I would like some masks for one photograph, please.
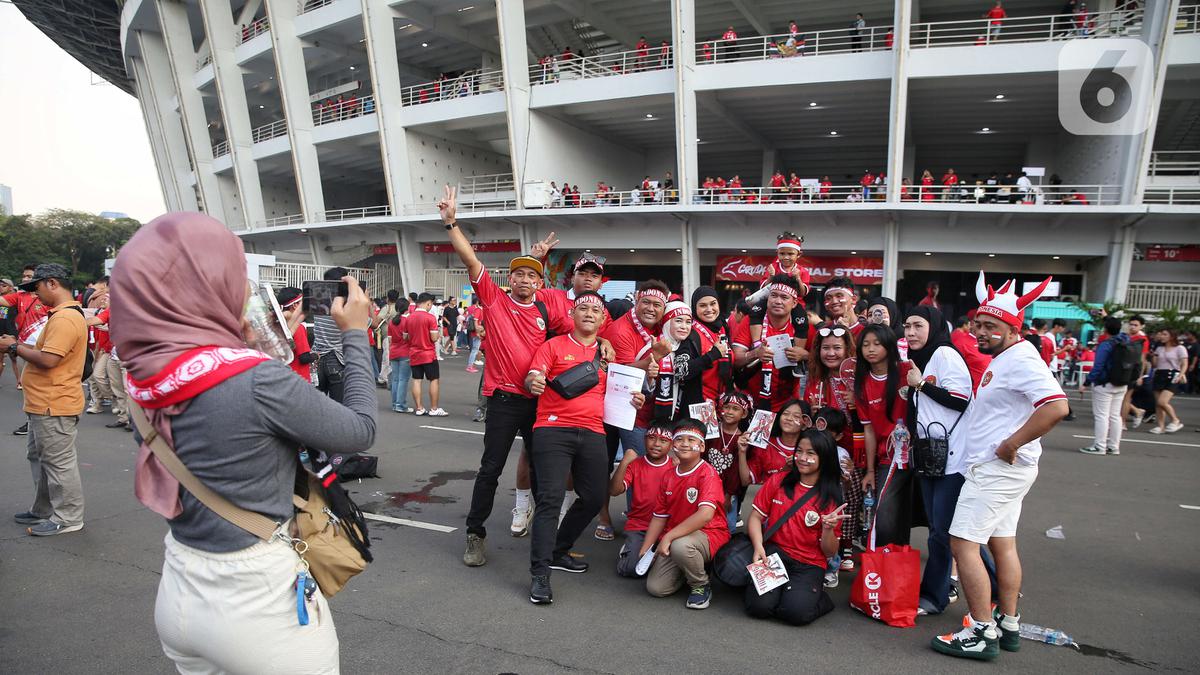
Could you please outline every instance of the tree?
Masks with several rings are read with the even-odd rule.
[[[141,225],[137,221],[130,219],[109,220],[89,213],[58,209],[53,209],[37,216],[22,215],[0,218],[0,273],[15,276],[23,265],[53,262],[61,264],[71,270],[73,281],[86,282],[103,275],[105,258],[111,258]]]

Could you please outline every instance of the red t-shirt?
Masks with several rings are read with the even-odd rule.
[[[810,375],[807,382],[803,397],[810,405],[814,413],[821,408],[827,406],[843,409],[843,405],[834,400],[837,395],[832,385],[828,380],[819,380]],[[845,434],[850,434],[852,439],[851,448],[852,459],[856,468],[862,469],[866,467],[865,448],[865,435],[860,432],[854,432],[848,424]],[[856,414],[856,411],[848,411],[852,414]],[[852,392],[853,384],[849,384]]]
[[[967,364],[972,380],[974,390],[978,388],[981,379],[992,359],[991,356],[982,354],[979,350],[976,338],[968,332],[960,329],[954,329],[951,334],[951,340],[953,344],[963,357]]]
[[[860,185],[867,187],[871,186],[874,182],[874,176],[866,172],[860,180]]]
[[[711,555],[715,556],[716,552],[731,538],[723,511],[724,495],[721,479],[713,467],[701,460],[692,470],[681,474],[677,466],[663,476],[652,516],[668,519],[664,533],[669,531],[696,513],[701,506],[711,506],[714,510],[713,517],[700,529],[708,538]]]
[[[1046,362],[1047,366],[1050,366],[1053,360],[1056,347],[1054,339],[1046,335],[1040,335],[1041,346],[1039,351],[1042,359]]]
[[[838,506],[830,503],[819,504],[819,496],[814,496],[794,514],[775,532],[770,541],[781,549],[787,556],[800,563],[816,566],[824,569],[827,562],[820,546],[820,539],[823,527],[821,517],[835,511]],[[793,488],[793,496],[789,498],[781,485],[787,474],[781,473],[770,478],[758,492],[753,503],[754,510],[764,517],[763,530],[780,519],[795,502],[805,496],[810,489],[798,482]],[[840,538],[841,523],[835,526],[834,533]]]
[[[603,335],[612,345],[615,355],[615,363],[629,365],[639,360],[651,351],[647,343],[632,322],[636,307],[617,320],[607,324]],[[638,412],[635,424],[638,428],[647,428],[652,419],[654,406],[648,403]],[[646,330],[652,339],[657,340],[660,334],[657,326],[654,330]]]
[[[702,377],[702,395],[705,401],[711,401],[715,403],[722,387],[719,370],[719,362],[703,372]],[[725,327],[720,328],[714,335],[707,327],[700,325],[698,321],[694,325],[694,329],[700,338],[700,355],[707,354],[715,345],[716,341],[725,340],[728,346],[728,341],[725,337]]]
[[[303,325],[298,325],[293,335],[294,349],[294,355],[293,359],[289,365],[293,371],[306,380],[311,380],[311,363],[301,363],[299,357],[300,355],[311,352],[311,346],[308,339],[307,331]]]
[[[22,343],[34,332],[47,316],[47,311],[35,294],[24,291],[15,291],[2,297],[15,311],[15,323],[18,330],[18,338]]]
[[[536,291],[536,299],[546,306],[550,322],[550,328],[556,335],[567,335],[573,331],[574,325],[571,313],[574,303],[573,293],[562,289],[551,289],[543,288]],[[606,307],[604,313],[604,320],[600,327],[601,332],[612,319]]]
[[[992,19],[991,24],[997,25],[1002,22],[999,20],[1006,18],[1006,11],[1001,7],[992,7],[987,13],[988,18]]]
[[[903,422],[907,413],[907,400],[897,391],[891,412],[886,410],[887,375],[879,377],[869,373],[864,386],[865,400],[861,398],[857,399],[856,404],[862,424],[872,426],[877,440],[876,465],[890,464],[892,460],[891,453],[887,441],[897,422]],[[912,366],[911,362],[900,362],[898,382],[900,388],[906,387],[907,375]]]
[[[387,333],[390,339],[388,360],[406,358],[410,358],[411,354],[411,347],[409,341],[404,339],[404,334],[410,313],[402,315],[398,324],[391,321],[388,322]]]
[[[751,481],[755,484],[761,484],[775,474],[786,470],[794,452],[794,448],[786,446],[777,436],[769,439],[767,448],[760,448],[754,447],[749,450],[750,455],[746,461],[751,475]]]
[[[781,174],[774,174],[771,180],[770,187],[785,187],[785,177]]]
[[[437,318],[427,311],[423,310],[416,310],[411,313],[409,317],[402,322],[402,326],[409,337],[411,366],[417,366],[427,364],[436,360],[436,350],[430,332],[438,330]]]
[[[529,363],[537,349],[546,341],[546,326],[536,305],[531,302],[527,304],[519,303],[497,286],[485,269],[481,269],[479,278],[472,280],[472,285],[480,301],[488,338],[488,363],[485,369],[483,395],[490,396],[497,390],[529,397],[523,382],[529,370]]]
[[[588,391],[571,399],[565,399],[547,385],[539,400],[534,428],[551,427],[581,428],[604,435],[603,410],[606,373],[600,369],[599,384]],[[552,380],[568,369],[593,360],[599,347],[598,341],[586,346],[576,341],[572,335],[560,335],[542,344],[535,353],[529,365],[529,370],[538,370],[546,376],[547,381]]]
[[[96,318],[102,322],[102,326],[97,326],[93,327],[93,332],[96,348],[103,352],[110,352],[112,345],[110,334],[108,329],[109,317],[109,308],[106,308],[96,314]]]
[[[627,492],[631,493],[630,504],[624,531],[644,531],[648,528],[655,504],[658,498],[663,477],[675,469],[669,457],[664,457],[661,464],[655,465],[645,456],[640,456],[627,467],[624,479]]]
[[[703,460],[712,465],[721,477],[725,494],[737,494],[741,488],[737,454],[737,444],[741,434],[740,430],[727,437],[722,430],[719,437],[706,440],[706,446],[702,456]]]
[[[786,402],[797,395],[796,388],[800,379],[785,381],[794,386],[785,386],[785,382],[776,371],[771,390],[771,411],[778,413]],[[742,347],[748,350],[752,349],[752,343],[750,330],[751,320],[747,319],[738,325],[731,337],[732,344]],[[777,329],[767,320],[761,339],[765,342],[768,337],[780,334],[786,334],[792,336],[795,343],[795,327],[790,317],[783,329]],[[763,376],[761,372],[753,377],[747,385],[749,392],[756,396],[762,389]],[[808,334],[803,341],[803,346],[807,349],[811,349],[813,338],[817,332],[814,326],[810,325]]]

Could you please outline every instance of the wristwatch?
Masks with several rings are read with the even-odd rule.
[[[453,222],[444,225],[445,229],[448,231],[452,229],[457,226],[457,222],[453,220]]]
[[[8,347],[7,351],[10,356],[14,358],[18,356],[18,349],[19,343],[15,342]]]

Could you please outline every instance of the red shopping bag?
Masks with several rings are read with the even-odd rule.
[[[918,607],[920,583],[920,552],[909,546],[888,546],[863,552],[859,569],[851,590],[850,603],[852,607],[868,616],[895,627],[914,627]]]

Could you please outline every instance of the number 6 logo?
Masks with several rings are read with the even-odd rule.
[[[1150,48],[1139,40],[1120,38],[1107,38],[1103,40],[1076,40],[1065,43],[1059,52],[1058,65],[1058,99],[1059,121],[1065,130],[1074,135],[1097,136],[1123,136],[1143,133],[1149,127],[1148,104],[1152,94],[1154,58]]]

